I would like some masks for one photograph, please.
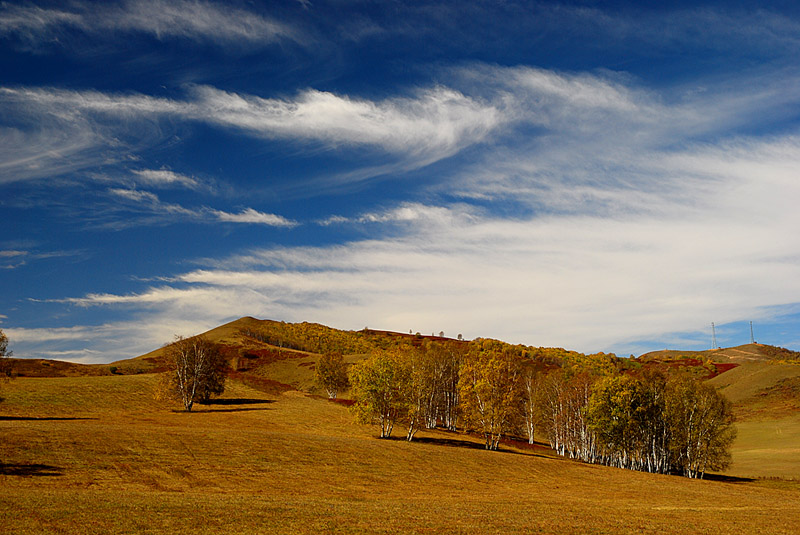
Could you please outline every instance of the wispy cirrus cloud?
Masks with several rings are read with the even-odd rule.
[[[383,211],[372,211],[351,218],[335,215],[317,222],[320,226],[327,226],[339,224],[350,224],[355,223],[359,224],[372,223],[382,224],[399,223],[411,223],[419,225],[424,222],[429,222],[435,225],[448,224],[452,225],[470,222],[476,218],[478,211],[474,208],[465,205],[459,206],[457,210],[453,207],[431,206],[418,203],[407,202]]]
[[[121,2],[99,4],[87,2],[74,2],[58,7],[41,7],[34,5],[21,5],[3,4],[0,8],[0,34],[18,35],[33,43],[52,43],[55,36],[60,36],[67,30],[78,31],[97,36],[105,36],[110,32],[136,32],[150,35],[161,40],[178,38],[212,42],[222,45],[256,46],[285,41],[306,44],[310,38],[302,31],[291,25],[260,13],[214,2],[195,0],[130,0]]]
[[[207,263],[203,267],[170,278],[166,286],[131,295],[88,295],[71,302],[85,306],[146,307],[171,313],[195,307],[226,317],[247,314],[301,321],[311,319],[343,328],[359,328],[364,325],[464,334],[470,337],[491,335],[515,342],[563,346],[586,351],[627,348],[625,342],[673,332],[695,332],[713,320],[722,323],[746,316],[757,320],[768,316],[775,305],[800,302],[800,285],[786,282],[800,280],[800,249],[791,246],[791,235],[800,220],[787,214],[766,226],[761,220],[769,215],[769,205],[730,217],[717,217],[716,210],[739,210],[735,196],[717,197],[712,211],[673,204],[665,213],[621,221],[595,216],[566,215],[508,220],[455,213],[448,218],[417,220],[404,235],[384,240],[371,239],[327,247],[288,247],[256,250]],[[710,205],[714,195],[700,199]]]
[[[0,107],[14,117],[17,125],[2,136],[7,148],[0,163],[0,181],[12,181],[43,177],[122,159],[133,150],[158,142],[169,134],[158,127],[158,121],[165,119],[204,123],[237,130],[249,136],[303,143],[315,143],[332,150],[340,148],[368,147],[391,154],[406,162],[405,167],[417,168],[453,155],[463,148],[481,142],[503,122],[500,110],[488,103],[474,100],[453,89],[438,87],[420,91],[412,96],[373,101],[313,90],[303,91],[293,99],[270,99],[233,93],[203,86],[193,88],[185,100],[177,100],[138,94],[110,94],[94,91],[33,88],[0,88]],[[139,171],[139,177],[152,182],[173,179],[188,184],[188,180],[164,171]],[[48,141],[51,130],[55,133],[55,142]],[[39,138],[40,143],[31,143],[30,135]]]
[[[377,327],[498,337],[514,342],[563,346],[586,351],[639,347],[636,342],[677,333],[693,333],[710,323],[770,317],[777,308],[800,303],[800,247],[795,235],[800,217],[793,204],[800,194],[796,171],[800,156],[800,140],[790,133],[761,136],[750,133],[798,96],[778,94],[793,76],[751,88],[744,83],[701,94],[654,92],[614,77],[564,74],[530,69],[477,69],[464,73],[464,95],[481,88],[481,98],[496,105],[509,136],[515,136],[514,128],[533,129],[525,141],[513,143],[501,135],[487,152],[452,171],[438,184],[450,198],[477,199],[481,209],[454,202],[402,202],[352,216],[331,216],[321,224],[370,223],[377,229],[374,238],[327,246],[266,248],[200,262],[199,269],[165,276],[163,286],[129,294],[91,294],[70,299],[71,305],[143,308],[164,316],[200,310],[202,317],[223,319],[247,314],[301,321],[317,321],[343,328]],[[511,216],[494,208],[511,201],[525,207]],[[400,227],[400,232],[381,232],[387,226]]]
[[[393,153],[407,153],[415,157],[439,159],[451,155],[459,149],[482,140],[498,125],[501,119],[499,112],[494,106],[476,101],[453,89],[440,87],[420,91],[412,97],[391,98],[381,101],[358,99],[315,90],[305,90],[292,100],[270,99],[230,93],[206,86],[195,89],[195,104],[199,110],[213,111],[208,120],[224,125],[239,128],[262,136],[317,141],[331,146],[364,145],[376,146]]]
[[[138,181],[149,186],[158,187],[182,187],[194,190],[202,189],[204,187],[197,178],[174,172],[167,169],[139,169],[131,171],[136,176]]]
[[[261,212],[252,208],[246,208],[237,213],[227,212],[203,206],[199,208],[187,208],[179,204],[164,202],[154,193],[138,189],[110,188],[107,192],[113,196],[129,202],[125,209],[146,214],[155,217],[154,223],[171,223],[177,220],[192,220],[202,223],[220,222],[246,224],[260,224],[269,226],[290,228],[295,226],[299,223],[278,215]],[[131,220],[125,224],[135,224]]]
[[[216,217],[219,221],[226,222],[253,224],[262,224],[270,226],[283,227],[292,227],[297,225],[298,223],[278,215],[260,212],[252,208],[247,208],[237,213],[232,213],[211,209],[203,210]]]
[[[9,270],[19,268],[31,262],[45,259],[75,257],[85,254],[85,251],[73,250],[60,250],[46,251],[38,249],[8,249],[4,250],[0,249],[0,269],[5,269]]]
[[[14,348],[15,358],[54,358],[90,364],[95,363],[106,363],[116,360],[146,353],[173,340],[176,334],[188,335],[198,333],[214,326],[207,318],[196,317],[192,321],[175,317],[140,317],[127,321],[94,325],[83,325],[68,327],[32,328],[10,327],[3,329]]]

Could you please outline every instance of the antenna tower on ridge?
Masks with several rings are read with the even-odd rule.
[[[755,344],[754,336],[753,331],[753,323],[754,322],[750,321],[750,342],[751,344]]]
[[[712,329],[712,349],[716,349],[718,348],[716,339],[715,326],[714,322],[711,323]]]

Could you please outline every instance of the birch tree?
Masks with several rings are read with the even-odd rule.
[[[0,328],[0,358],[9,357],[11,356],[13,352],[8,350],[8,345],[9,341],[5,333]]]
[[[521,372],[519,360],[512,353],[501,346],[490,343],[479,346],[469,353],[462,365],[459,383],[459,393],[465,421],[484,436],[486,449],[497,450],[502,436],[510,431],[513,427],[520,397],[519,384],[518,380]]]
[[[408,425],[406,439],[410,442],[421,427],[429,426],[430,418],[435,419],[437,389],[439,382],[438,369],[432,353],[426,350],[410,347],[404,352],[403,357],[400,361],[400,366],[405,368],[404,373],[405,377],[404,388],[405,419]]]
[[[191,411],[195,402],[202,401],[207,401],[212,394],[221,394],[224,390],[225,374],[225,362],[217,345],[200,336],[185,338],[179,335],[174,342],[166,347],[166,353],[170,367],[167,387],[180,401],[186,411]]]
[[[426,359],[431,382],[429,393],[426,427],[435,428],[440,422],[447,430],[456,430],[458,424],[459,410],[459,390],[458,386],[461,364],[469,345],[462,342],[451,342],[447,343],[429,343],[424,346]]]
[[[341,354],[337,353],[327,353],[322,355],[316,365],[315,372],[315,381],[327,392],[329,399],[335,399],[339,392],[347,388],[349,384],[347,373],[347,366]]]
[[[0,381],[12,377],[12,369],[11,364],[8,358],[14,353],[8,349],[8,339],[4,332],[0,329]],[[0,401],[2,401],[1,397]]]
[[[587,410],[596,377],[588,373],[571,374],[561,371],[548,374],[541,382],[539,390],[539,420],[552,448],[560,455],[579,459],[585,462],[597,462],[599,453],[597,449],[596,433],[590,428]]]
[[[733,425],[734,418],[730,402],[710,385],[702,383],[691,377],[682,375],[669,382],[666,409],[672,436],[670,448],[675,466],[681,469],[684,475],[691,478],[703,478],[707,471],[722,470],[730,464],[731,458],[729,448],[736,436],[736,431]]]
[[[353,366],[350,371],[350,381],[355,402],[353,409],[358,420],[363,423],[378,423],[380,430],[380,438],[389,438],[396,422],[407,413],[406,394],[409,380],[408,371],[402,361],[402,353],[398,350],[384,351],[376,350],[369,358]]]
[[[537,416],[539,411],[538,402],[537,377],[535,373],[532,369],[528,369],[523,373],[522,380],[522,394],[521,407],[522,419],[529,444],[533,444],[534,440]]]

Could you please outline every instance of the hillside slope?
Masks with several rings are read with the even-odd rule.
[[[702,360],[710,360],[714,362],[733,362],[737,363],[766,361],[771,360],[800,360],[800,353],[783,348],[764,344],[748,344],[739,346],[698,351],[674,350],[662,350],[649,352],[640,356],[639,359],[646,360],[673,360],[683,358],[694,358]]]
[[[20,378],[8,384],[0,411],[0,524],[7,533],[190,533],[203,534],[300,533],[737,533],[795,533],[800,521],[800,488],[791,482],[703,481],[588,465],[554,457],[545,450],[503,446],[500,452],[485,451],[480,440],[460,433],[421,431],[415,441],[377,439],[374,427],[355,424],[346,408],[295,391],[271,396],[233,380],[223,398],[193,413],[177,412],[155,402],[149,394],[157,380],[153,374],[52,379]]]

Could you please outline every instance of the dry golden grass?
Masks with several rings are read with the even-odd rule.
[[[421,432],[419,442],[376,440],[374,428],[355,425],[345,407],[296,392],[271,397],[237,383],[230,384],[224,399],[190,413],[176,412],[151,400],[154,375],[41,379],[20,378],[3,386],[6,401],[0,404],[0,524],[4,533],[173,533],[177,532],[216,533],[610,533],[668,532],[673,533],[796,533],[800,522],[798,485],[693,480],[631,472],[556,459],[542,450],[483,451],[476,439],[453,433]]]

